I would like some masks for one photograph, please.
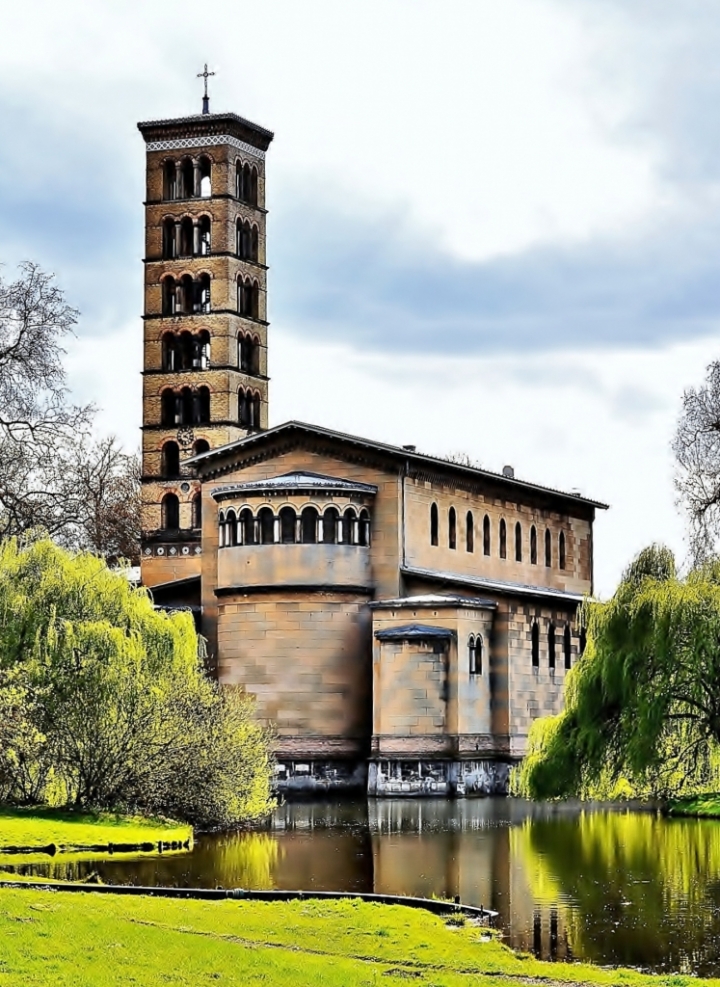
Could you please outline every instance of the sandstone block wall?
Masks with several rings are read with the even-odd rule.
[[[509,494],[478,487],[473,490],[459,489],[439,480],[409,478],[405,480],[406,564],[420,568],[540,586],[581,594],[590,592],[592,579],[592,520],[560,513],[557,509],[533,504],[532,493],[521,503],[508,499]],[[438,546],[431,545],[431,506],[434,502],[438,508]],[[456,548],[449,548],[449,512],[452,507],[456,513]],[[522,530],[522,562],[517,562],[515,555],[515,525],[519,520]],[[499,552],[499,524],[503,517],[506,523],[506,559],[501,558]],[[483,549],[483,520],[486,514],[490,520],[490,555],[485,555]],[[530,562],[530,531],[534,524],[537,535],[537,563]],[[467,549],[466,528],[468,511],[473,515],[473,552]],[[559,538],[561,531],[565,534],[566,561],[565,570],[559,568]],[[545,566],[545,529],[551,532],[552,566]]]

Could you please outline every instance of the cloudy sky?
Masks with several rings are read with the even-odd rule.
[[[136,121],[198,112],[202,87],[194,75],[206,60],[218,74],[211,82],[212,110],[233,110],[275,131],[268,162],[271,424],[295,417],[436,453],[464,451],[492,470],[511,463],[520,477],[582,492],[613,505],[597,522],[596,588],[607,595],[630,556],[651,540],[665,540],[683,556],[683,522],[674,504],[670,445],[684,387],[701,382],[707,364],[720,355],[720,8],[710,0],[309,0],[255,0],[46,2],[3,5],[0,21],[0,253],[7,277],[21,259],[36,259],[54,272],[83,317],[70,355],[73,390],[102,406],[101,427],[137,446],[140,406],[144,152]]]

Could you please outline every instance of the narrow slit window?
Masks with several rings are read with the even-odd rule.
[[[432,546],[438,546],[438,512],[437,503],[432,503],[430,511],[430,540]]]

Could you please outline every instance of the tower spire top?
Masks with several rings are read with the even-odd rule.
[[[209,114],[208,78],[217,74],[213,71],[209,73],[207,63],[205,63],[203,72],[197,74],[197,78],[204,78],[204,91],[202,109],[202,115]]]

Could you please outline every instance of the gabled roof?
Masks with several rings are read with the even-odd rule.
[[[404,461],[418,468],[431,467],[452,474],[481,479],[489,479],[509,490],[533,492],[561,498],[566,501],[607,510],[608,505],[583,496],[578,493],[564,491],[505,476],[499,473],[476,467],[462,465],[390,444],[379,442],[306,423],[295,421],[290,421],[264,431],[254,433],[243,438],[184,460],[183,465],[207,466],[234,453],[263,447],[276,439],[296,434],[310,437],[331,439],[355,448],[382,453],[400,461]]]
[[[374,496],[377,492],[377,486],[330,476],[303,471],[295,471],[273,477],[241,483],[226,484],[215,487],[211,490],[211,495],[216,501],[239,494],[251,493],[316,492],[360,493]]]

